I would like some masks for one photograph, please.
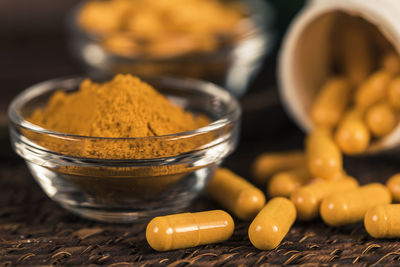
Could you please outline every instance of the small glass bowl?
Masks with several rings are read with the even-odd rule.
[[[209,125],[192,131],[156,137],[136,138],[105,138],[71,135],[50,131],[33,124],[26,120],[35,109],[44,105],[55,90],[73,91],[78,87],[83,78],[65,78],[47,81],[33,86],[25,90],[14,99],[9,108],[11,142],[14,150],[24,159],[33,176],[48,196],[65,208],[84,217],[101,221],[114,222],[131,222],[178,211],[188,206],[193,199],[202,191],[217,166],[235,149],[237,144],[241,111],[239,104],[231,94],[215,85],[207,82],[169,78],[155,78],[148,82],[176,104],[194,113],[207,115],[213,121]],[[89,148],[94,151],[108,146],[113,149],[108,156],[82,153]],[[149,147],[154,147],[154,153],[143,156],[140,152]]]
[[[274,39],[274,35],[272,31],[273,12],[269,5],[263,0],[253,0],[239,1],[248,7],[249,14],[240,21],[237,26],[241,29],[241,33],[233,44],[221,47],[209,52],[198,52],[166,57],[139,55],[122,55],[111,52],[102,46],[103,38],[81,29],[78,23],[78,15],[84,3],[79,4],[72,12],[68,21],[68,27],[70,39],[70,45],[73,56],[83,63],[88,73],[93,77],[100,78],[119,73],[132,73],[142,78],[158,76],[168,76],[206,80],[219,84],[238,97],[242,96],[246,91],[249,83],[261,67],[265,55],[271,50]]]

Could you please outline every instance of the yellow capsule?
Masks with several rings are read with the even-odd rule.
[[[342,164],[342,155],[338,147],[333,140],[330,133],[327,129],[323,128],[317,128],[307,137],[306,142],[306,150],[308,167],[310,172],[312,176],[324,179],[330,179],[334,176],[343,171]]]
[[[393,202],[400,202],[400,174],[396,174],[392,176],[391,176],[386,183],[386,185],[391,194]]]
[[[366,230],[372,237],[377,238],[400,238],[400,204],[388,204],[376,206],[368,210],[364,218],[364,225]]]
[[[93,32],[100,35],[104,35],[108,33],[117,32],[120,30],[121,19],[123,15],[124,11],[117,8],[109,1],[105,2],[101,1],[92,1],[84,4],[79,14],[78,20],[81,27],[90,32]]]
[[[224,168],[218,168],[216,171],[214,176],[206,187],[206,192],[224,208],[232,212],[237,217],[243,220],[252,220],[264,206],[266,201],[264,193],[256,187],[244,179],[235,174],[229,170]]]
[[[345,20],[339,36],[340,62],[341,68],[345,74],[346,74],[353,85],[357,85],[363,82],[374,68],[374,64],[373,49],[371,45],[371,41],[365,27],[361,24],[354,20]]]
[[[268,187],[268,197],[277,197],[279,196],[284,197],[290,197],[291,194],[300,187],[305,184],[311,180],[311,176],[306,166],[301,167],[287,171],[278,173],[273,176],[269,182]]]
[[[321,200],[330,195],[335,193],[342,192],[354,189],[358,187],[358,182],[353,178],[344,175],[343,174],[344,178],[332,181],[328,181],[322,180],[305,186],[300,188],[293,193],[290,198],[294,204],[296,208],[297,212],[297,217],[301,220],[311,220],[317,218],[319,214],[319,211]]]
[[[289,152],[267,153],[262,154],[258,156],[253,165],[252,170],[253,176],[256,183],[265,186],[272,175],[279,172],[299,167],[305,165],[306,161],[306,157],[303,151],[290,151]]]
[[[391,203],[391,195],[387,188],[381,184],[377,183],[371,183],[373,184],[366,185],[353,190],[334,194],[325,198],[322,202],[320,208],[320,213],[322,218],[325,223],[331,226],[339,226],[358,222],[362,220],[367,210],[378,205]]]
[[[389,103],[392,107],[396,109],[400,109],[400,77],[397,77],[389,84],[388,91],[387,99]]]
[[[292,202],[286,198],[278,197],[269,201],[252,222],[248,230],[249,239],[255,247],[261,250],[270,250],[276,248],[281,242],[296,219],[296,210]]]
[[[383,70],[376,72],[370,76],[367,80],[363,82],[357,90],[355,94],[355,99],[356,107],[364,110],[386,97],[388,87],[390,82],[392,78],[391,74],[386,71]]]
[[[105,36],[104,38],[103,47],[107,49],[110,52],[119,55],[127,56],[131,56],[137,54],[139,51],[139,44],[130,36],[126,34],[120,33],[113,33],[115,34],[110,34]]]
[[[368,128],[362,118],[362,112],[355,110],[351,110],[345,114],[343,118],[339,124],[335,134],[335,140],[341,151],[342,151],[346,154],[358,154],[364,152],[368,148],[370,141],[370,133]]]
[[[217,243],[225,241],[230,238],[234,230],[234,223],[232,217],[224,211],[220,210],[215,210],[211,211],[194,213],[184,213],[153,218],[147,226],[146,233],[146,239],[150,246],[155,250],[160,251],[165,251],[193,247],[206,244]]]
[[[324,84],[322,88],[318,93],[312,105],[310,112],[310,116],[314,124],[318,126],[331,127],[336,126],[340,119],[350,99],[350,95],[351,89],[350,85],[346,79],[338,77],[330,79]]]
[[[366,125],[367,125],[371,132],[374,136],[379,137],[389,134],[395,127],[397,123],[397,117],[395,112],[385,101],[380,103],[376,104],[369,108],[366,113],[365,118]]]
[[[396,74],[400,73],[400,57],[397,53],[393,52],[389,52],[382,58],[381,65],[384,70],[389,72],[390,73],[395,75]]]

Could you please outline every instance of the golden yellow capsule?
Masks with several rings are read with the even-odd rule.
[[[335,140],[341,151],[347,154],[356,154],[364,152],[368,148],[370,141],[370,133],[368,128],[362,118],[362,112],[355,110],[351,110],[345,114],[343,118],[339,124],[335,134]]]
[[[391,194],[393,202],[400,202],[400,174],[396,174],[392,176],[391,176],[386,183],[386,185]]]
[[[295,168],[306,164],[306,157],[303,151],[290,151],[289,152],[267,153],[262,154],[258,156],[253,165],[252,170],[253,175],[255,182],[263,186],[265,186],[272,175],[279,172]]]
[[[382,70],[377,72],[376,72],[370,76],[367,80],[360,85],[355,94],[355,99],[356,107],[364,110],[369,107],[386,97],[388,87],[391,80],[392,76],[389,72]]]
[[[300,187],[305,184],[311,180],[311,176],[306,166],[301,167],[287,171],[278,173],[273,176],[269,182],[267,191],[269,197],[279,197],[277,196],[286,197],[290,197],[291,194]]]
[[[330,179],[339,173],[343,172],[342,163],[342,155],[338,147],[333,140],[330,133],[328,129],[322,128],[317,128],[307,137],[306,142],[306,150],[308,167],[310,172],[312,176],[324,179]]]
[[[341,29],[339,39],[339,46],[340,52],[339,56],[341,68],[353,85],[357,85],[363,82],[374,68],[374,60],[372,43],[364,25],[354,20],[344,20]]]
[[[400,204],[388,204],[376,206],[368,210],[364,218],[364,225],[366,230],[372,237],[377,238],[400,238]]]
[[[382,58],[381,65],[384,70],[394,75],[400,73],[400,57],[397,53],[393,52],[389,52]]]
[[[342,192],[354,189],[358,187],[358,182],[354,179],[343,174],[344,178],[332,181],[328,181],[322,180],[305,186],[300,188],[293,193],[290,198],[294,204],[296,208],[297,212],[297,217],[301,220],[311,220],[317,218],[319,214],[319,210],[322,199],[330,195],[335,193]]]
[[[234,223],[232,217],[224,211],[220,210],[215,210],[211,211],[194,213],[184,213],[153,218],[147,226],[146,233],[146,238],[148,243],[154,250],[161,251],[165,251],[184,248],[193,247],[206,244],[217,243],[225,241],[230,238],[234,230]]]
[[[396,77],[396,78],[392,80],[390,84],[389,83],[387,99],[389,103],[392,107],[396,109],[400,109],[400,77]]]
[[[372,183],[353,190],[334,194],[325,198],[322,202],[320,208],[320,213],[322,218],[325,223],[331,226],[339,226],[358,222],[362,220],[367,210],[378,205],[385,204],[389,204],[391,201],[391,196],[389,190],[381,184],[377,183]]]
[[[127,34],[120,33],[116,33],[114,34],[110,34],[104,37],[103,46],[106,49],[110,52],[118,55],[131,56],[136,54],[141,51],[139,51],[139,46],[131,36]]]
[[[371,107],[366,111],[365,120],[366,124],[374,136],[379,137],[389,134],[395,127],[397,123],[397,117],[395,112],[390,106],[390,105],[385,102],[381,102],[376,104]]]
[[[218,168],[216,171],[214,176],[206,187],[206,192],[224,208],[230,211],[237,217],[243,220],[252,220],[264,206],[266,201],[264,193],[256,187],[244,179],[235,174],[229,170],[224,168]]]
[[[109,1],[106,2],[102,1],[92,1],[84,4],[79,14],[78,20],[81,27],[90,32],[93,32],[97,34],[103,35],[108,33],[120,31],[119,30],[124,11],[120,9],[115,6]]]
[[[286,198],[278,197],[269,201],[252,222],[248,230],[249,239],[255,247],[261,250],[270,250],[275,248],[279,245],[290,229],[296,218],[296,210],[292,202]]]
[[[311,119],[315,125],[319,126],[332,127],[336,126],[339,121],[341,116],[347,105],[350,99],[350,95],[351,89],[350,85],[346,79],[340,77],[336,77],[328,80],[323,86],[316,96],[311,108],[310,113]]]

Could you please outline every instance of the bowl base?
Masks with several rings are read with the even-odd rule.
[[[54,170],[40,166],[27,161],[27,165],[35,179],[50,198],[66,209],[84,218],[105,222],[122,223],[140,222],[149,220],[154,217],[180,212],[190,205],[194,199],[198,196],[209,180],[220,162],[213,165],[192,171],[165,188],[162,192],[150,197],[138,196],[132,193],[131,197],[127,199],[126,196],[118,198],[117,195],[124,191],[120,187],[116,188],[103,183],[96,183],[94,180],[91,184],[97,188],[102,188],[101,192],[108,188],[113,197],[106,198],[103,194],[89,194],[83,190],[87,188],[78,183],[70,183],[71,180],[76,179],[75,175],[60,173]],[[80,180],[86,180],[91,177],[86,176],[81,176]],[[163,177],[158,177],[159,181]]]
[[[153,218],[158,216],[167,215],[180,212],[186,208],[190,202],[186,202],[181,206],[176,206],[172,208],[155,209],[150,211],[146,211],[114,210],[107,211],[109,210],[90,208],[86,208],[70,205],[62,205],[62,207],[84,218],[103,222],[112,223],[132,223],[145,222]]]

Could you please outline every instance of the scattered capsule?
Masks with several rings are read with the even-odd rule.
[[[346,79],[338,77],[330,79],[324,84],[322,88],[318,93],[311,108],[310,115],[312,120],[317,126],[332,127],[336,126],[340,119],[350,99],[350,95],[351,89],[350,85]]]
[[[285,197],[289,197],[292,193],[303,185],[304,185],[311,180],[311,176],[306,166],[304,166],[295,169],[283,172],[278,173],[273,176],[269,182],[268,189],[267,189],[269,197],[279,197],[277,196]]]
[[[371,135],[367,126],[362,118],[362,112],[355,110],[351,110],[345,114],[343,118],[339,124],[335,134],[335,140],[341,151],[347,154],[358,154],[364,152],[369,147],[370,139]]]
[[[381,65],[384,70],[394,75],[400,73],[400,57],[397,53],[393,52],[389,52],[382,58]]]
[[[248,230],[249,239],[255,247],[261,250],[270,250],[276,248],[281,242],[296,219],[296,210],[292,202],[286,198],[278,197],[269,201],[252,222]]]
[[[263,186],[265,186],[272,175],[276,173],[294,168],[305,165],[306,161],[306,157],[303,151],[290,151],[289,152],[269,153],[265,153],[260,155],[254,162],[252,170],[255,182]]]
[[[322,202],[320,208],[320,213],[322,218],[325,223],[331,226],[339,226],[358,222],[362,220],[368,209],[369,209],[378,205],[391,203],[391,196],[389,190],[381,184],[377,183],[371,183],[373,184],[366,185],[353,190],[334,194],[325,198]]]
[[[110,52],[114,53],[118,55],[131,56],[138,53],[138,51],[139,45],[133,40],[131,36],[119,33],[115,34],[112,34],[106,35],[104,41],[103,46]]]
[[[234,230],[234,223],[232,217],[224,211],[220,210],[215,210],[211,211],[194,213],[184,213],[153,218],[147,226],[146,233],[146,238],[148,243],[154,250],[161,251],[165,251],[177,249],[193,247],[207,244],[223,242],[230,238]]]
[[[400,109],[400,77],[397,77],[389,84],[388,91],[387,99],[389,103],[392,107],[396,109]]]
[[[389,104],[383,102],[374,105],[368,109],[365,116],[365,120],[366,124],[374,136],[379,137],[386,135],[392,131],[395,127],[397,123],[397,119],[395,111],[391,108]]]
[[[214,176],[206,187],[206,192],[223,207],[232,212],[237,217],[243,220],[252,220],[264,206],[266,201],[264,193],[256,187],[244,179],[235,174],[229,170],[224,168],[218,168],[216,171]]]
[[[364,218],[364,225],[366,230],[372,237],[377,238],[400,238],[400,204],[387,204],[383,205],[376,206],[368,210]]]
[[[391,176],[386,183],[386,185],[391,194],[393,201],[399,203],[400,201],[400,174],[396,174],[392,176]]]
[[[293,193],[290,198],[294,204],[296,208],[297,212],[297,217],[301,220],[311,220],[317,218],[319,214],[319,210],[321,201],[326,197],[335,193],[348,191],[354,189],[358,187],[358,182],[353,178],[347,176],[343,174],[344,178],[333,181],[326,181],[324,180],[313,183],[300,188]]]
[[[306,142],[306,150],[308,167],[310,172],[312,176],[324,179],[330,179],[338,173],[340,173],[343,171],[342,166],[342,155],[338,147],[333,140],[330,133],[327,129],[323,128],[317,128],[307,137]]]
[[[344,22],[345,24],[341,29],[339,41],[340,57],[340,64],[343,71],[347,76],[353,85],[357,85],[363,82],[371,72],[373,70],[374,66],[373,48],[371,46],[371,41],[363,26],[353,20]]]
[[[369,77],[366,81],[364,81],[356,91],[355,95],[355,99],[356,107],[364,110],[369,107],[386,97],[387,91],[388,86],[392,78],[391,74],[389,72],[381,70],[381,71],[376,72]]]

